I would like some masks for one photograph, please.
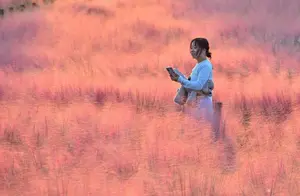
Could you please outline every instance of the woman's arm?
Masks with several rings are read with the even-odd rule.
[[[190,81],[180,76],[179,75],[178,82],[184,87],[188,89],[196,90],[202,90],[203,87],[209,78],[209,77],[211,73],[211,69],[209,65],[203,65],[205,66],[201,67],[201,71],[200,69],[199,72],[197,80],[193,81]]]

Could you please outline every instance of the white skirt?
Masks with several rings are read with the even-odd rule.
[[[203,97],[197,97],[196,102],[193,106],[189,106],[185,105],[184,110],[184,112],[188,114],[191,117],[198,120],[204,120],[209,122],[210,123],[212,122],[213,118],[213,104],[212,97],[210,96],[205,96]]]

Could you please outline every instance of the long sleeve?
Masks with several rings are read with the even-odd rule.
[[[209,78],[212,70],[211,69],[209,65],[204,65],[204,66],[200,68],[197,79],[198,80],[190,81],[180,76],[178,79],[178,82],[181,83],[182,86],[188,89],[197,90],[202,90],[203,87]]]

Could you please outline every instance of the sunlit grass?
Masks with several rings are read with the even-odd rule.
[[[293,1],[282,11],[280,1],[263,1],[260,7],[254,6],[258,1],[252,1],[252,5],[232,0],[225,3],[221,1],[201,2],[190,0],[183,4],[179,1],[105,1],[77,2],[57,0],[54,4],[27,11],[19,12],[1,18],[0,75],[0,181],[0,195],[208,195],[299,195],[300,157],[299,107],[300,95],[298,68],[299,54],[298,36],[300,31],[296,16],[298,1]],[[188,76],[194,64],[189,55],[189,41],[196,36],[205,36],[210,40],[213,57],[215,85],[214,102],[223,102],[222,111],[218,117],[220,121],[217,142],[208,124],[190,119],[181,112],[180,108],[174,106],[173,97],[178,85],[168,79],[165,66],[175,65]],[[20,3],[16,1],[1,1],[1,6]]]

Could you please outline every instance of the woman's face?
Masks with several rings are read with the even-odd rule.
[[[196,44],[194,40],[191,45],[190,52],[192,57],[196,59],[197,58],[200,56],[201,50]]]

